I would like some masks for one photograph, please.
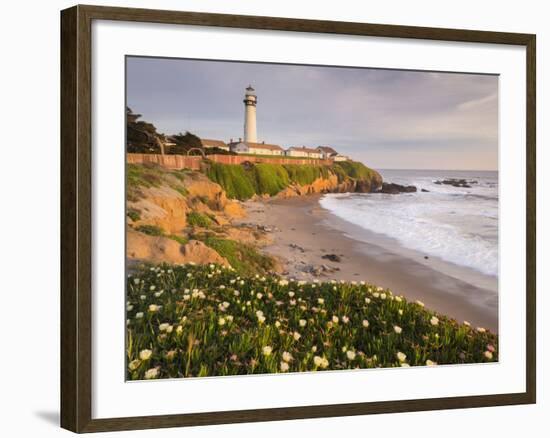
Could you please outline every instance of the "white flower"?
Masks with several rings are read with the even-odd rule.
[[[471,326],[470,322],[466,321],[464,321],[463,324],[469,327]]]
[[[233,322],[234,318],[232,315],[228,315],[224,318],[228,321],[231,322]]]
[[[395,325],[393,328],[395,333],[399,334],[402,333],[402,328],[399,326]]]
[[[381,292],[382,290],[383,292],[383,288],[381,287],[377,287],[377,291]]]
[[[380,294],[378,292],[374,292],[376,293],[373,293],[373,297],[378,298],[379,298]]]
[[[307,321],[303,319],[300,319],[299,322],[300,327],[305,327],[307,323]]]
[[[316,346],[312,346],[311,350],[312,352],[316,352],[317,351],[317,347]]]
[[[492,359],[493,357],[493,353],[490,351],[486,351],[485,350],[484,355],[487,359]]]
[[[155,304],[150,304],[148,308],[150,312],[155,312],[159,310],[159,306]]]
[[[278,329],[281,325],[280,320],[279,322],[278,319],[275,323],[275,325]]]
[[[149,289],[151,290],[149,291],[154,291],[155,289],[155,285],[151,285]]]
[[[349,318],[347,316],[343,316],[342,319],[342,320],[346,325],[349,321]]]
[[[145,372],[145,379],[155,379],[158,375],[158,369],[156,368],[151,368]]]
[[[156,297],[160,297],[164,292],[164,290],[160,290],[162,291],[155,292],[154,295]]]
[[[387,295],[385,293],[381,293],[380,296],[381,299],[384,300],[386,299]]]
[[[356,356],[356,353],[352,350],[348,350],[346,353],[347,358],[350,360],[354,360]]]
[[[146,295],[140,295],[140,299],[143,300],[145,300],[147,298]]]
[[[402,302],[402,298],[400,296],[396,296],[394,297],[395,301],[400,302]]]
[[[135,370],[140,366],[141,362],[139,359],[134,359],[136,360],[132,360],[128,365],[128,369],[129,367],[130,371],[134,371]]]
[[[437,326],[439,322],[439,320],[436,316],[432,316],[432,318],[430,320],[430,324],[434,326]]]
[[[284,280],[280,280],[278,284],[280,285],[278,286],[286,286],[290,283],[288,281],[283,279]]]
[[[180,325],[179,325],[176,330],[177,335],[178,334],[181,334],[183,331],[183,327]]]
[[[365,303],[368,304],[371,302],[370,298],[365,298]]]
[[[400,352],[398,352],[397,351],[396,356],[399,361],[399,362],[403,362],[405,361],[407,357],[404,353]]]
[[[267,356],[271,355],[272,351],[272,347],[270,346],[264,346],[262,349],[262,353],[266,356]]]
[[[295,292],[291,291],[289,291],[288,294],[288,296],[292,298],[293,297],[295,296]]]
[[[317,304],[322,304],[320,305],[324,304],[324,299],[322,298],[318,298],[317,302],[319,303]]]
[[[416,300],[415,303],[421,307],[424,307],[424,303],[422,301]]]
[[[134,306],[130,304],[128,305],[127,306],[127,310],[128,312],[132,311]]]
[[[225,318],[221,317],[218,320],[218,325],[222,326],[225,325],[226,322]]]
[[[369,321],[365,319],[365,320],[362,321],[362,323],[363,327],[368,328],[369,326]]]
[[[188,294],[184,294],[183,297],[184,301],[187,301],[191,299],[191,295]]]
[[[318,356],[314,356],[314,360],[313,358],[314,363],[317,367],[324,368],[328,367],[329,363],[327,359],[323,357]]]
[[[152,353],[152,351],[148,349],[143,349],[145,350],[140,351],[139,356],[141,360],[147,360],[151,357]]]
[[[337,323],[339,322],[339,318],[338,317],[334,315],[333,317],[332,315],[332,322],[336,324]]]
[[[428,359],[427,361],[426,359],[426,365],[429,366],[436,366],[437,364],[437,362],[432,361]]]
[[[398,310],[399,315],[403,315],[403,310],[401,309]]]
[[[289,364],[287,362],[281,361],[280,364],[280,368],[281,372],[287,372],[289,369]]]
[[[482,327],[477,327],[476,330],[477,332],[482,333],[486,332],[486,329]]]
[[[260,293],[257,293],[256,295],[257,299],[260,299],[264,296]]]
[[[282,357],[283,361],[288,362],[292,361],[293,357],[292,357],[291,353],[285,351],[284,353],[283,351]]]
[[[294,340],[298,341],[301,337],[301,334],[297,332],[294,332],[293,335]]]
[[[135,285],[139,285],[140,281],[140,279],[138,278],[134,278],[134,283]]]
[[[163,323],[159,325],[159,331],[167,331],[170,326],[170,324],[168,323]]]
[[[261,315],[262,316],[258,316],[258,322],[260,323],[264,323],[266,319],[265,316]]]
[[[140,319],[143,318],[144,315],[143,312],[137,312],[135,316],[136,319]]]

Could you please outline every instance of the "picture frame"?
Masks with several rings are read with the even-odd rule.
[[[78,433],[282,420],[496,406],[536,403],[536,151],[536,35],[527,34],[328,21],[123,8],[78,5],[61,12],[61,427]],[[337,35],[384,38],[391,40],[403,39],[521,46],[525,48],[526,62],[525,67],[526,87],[524,92],[526,113],[525,139],[526,163],[526,204],[525,365],[525,391],[510,393],[329,404],[161,415],[146,415],[104,418],[93,418],[93,287],[93,223],[92,214],[93,196],[92,173],[100,171],[93,165],[92,142],[93,133],[92,88],[93,55],[92,44],[92,22],[107,21],[270,31],[282,31],[330,36]]]

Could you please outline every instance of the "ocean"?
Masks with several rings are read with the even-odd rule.
[[[320,205],[334,215],[354,225],[354,229],[365,230],[365,234],[352,236],[359,240],[368,241],[368,236],[376,235],[381,237],[375,242],[386,249],[399,252],[399,247],[426,260],[438,260],[448,265],[454,265],[496,279],[498,275],[498,172],[494,171],[397,170],[381,170],[385,182],[416,186],[418,191],[414,193],[402,193],[397,195],[381,194],[327,194],[320,201]],[[451,178],[471,181],[469,188],[440,184],[435,182]]]

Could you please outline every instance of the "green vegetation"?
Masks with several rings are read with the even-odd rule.
[[[262,194],[268,194],[271,196],[275,195],[288,186],[290,181],[285,168],[281,165],[273,164],[259,163],[249,170],[249,174],[255,184],[255,193]]]
[[[164,185],[168,186],[179,193],[183,196],[188,196],[188,191],[185,186],[185,180],[187,172],[182,170],[176,171],[169,171],[155,164],[127,164],[127,171],[126,175],[127,187],[127,198],[131,201],[135,201],[142,197],[140,189],[142,187],[146,188],[157,187]]]
[[[155,225],[151,225],[145,224],[137,227],[136,230],[142,233],[152,236],[165,236],[165,232],[164,231],[161,227]]]
[[[375,171],[369,168],[360,162],[352,161],[344,161],[340,162],[335,162],[333,167],[342,169],[345,174],[349,177],[358,180],[368,180],[372,179],[375,175]]]
[[[327,179],[330,175],[330,171],[328,166],[308,165],[294,165],[284,165],[284,167],[287,172],[289,176],[290,181],[301,185],[305,185],[313,183],[316,179],[321,178]]]
[[[212,162],[206,172],[207,176],[213,181],[219,184],[224,188],[228,197],[233,199],[246,200],[253,196],[256,192],[253,182],[246,172],[244,167],[239,165],[228,165]]]
[[[128,189],[139,187],[158,187],[162,184],[165,171],[157,165],[149,165],[127,164],[126,180]]]
[[[265,274],[274,268],[274,261],[270,256],[262,254],[254,246],[228,239],[212,236],[208,236],[204,238],[204,243],[213,249],[223,257],[227,259],[231,266],[238,272],[243,275],[252,275],[258,273]]]
[[[135,230],[150,236],[163,237],[168,238],[177,242],[181,245],[184,245],[188,243],[189,239],[181,235],[167,234],[165,232],[161,227],[153,225],[144,224],[137,227]]]
[[[205,214],[193,211],[188,213],[187,214],[187,223],[191,226],[196,227],[209,228],[212,226],[213,222],[211,218]]]
[[[127,215],[133,222],[138,221],[141,217],[139,210],[131,208],[130,207],[127,211]]]
[[[474,328],[428,310],[419,302],[410,302],[385,290],[363,282],[333,282],[311,283],[283,280],[273,276],[242,277],[230,268],[214,265],[188,266],[141,266],[127,281],[127,377],[132,380],[166,378],[312,371],[493,362],[498,361],[498,337],[482,328]]]
[[[181,245],[186,245],[189,241],[189,239],[183,236],[176,235],[172,234],[164,236],[166,237],[177,242]]]
[[[376,172],[359,162],[347,162],[335,163],[331,166],[319,165],[303,165],[295,164],[283,165],[262,163],[243,165],[230,165],[211,162],[206,171],[207,176],[213,181],[221,185],[225,190],[229,198],[244,200],[248,199],[255,194],[261,195],[266,194],[273,196],[283,190],[291,184],[305,185],[313,183],[318,178],[327,178],[332,174],[338,176],[338,182],[342,182],[347,179],[362,180],[370,180],[376,176]]]

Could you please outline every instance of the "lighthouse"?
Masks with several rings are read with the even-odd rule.
[[[244,136],[244,142],[257,143],[256,111],[257,99],[254,88],[250,85],[246,88],[245,97],[243,101],[245,106]]]

